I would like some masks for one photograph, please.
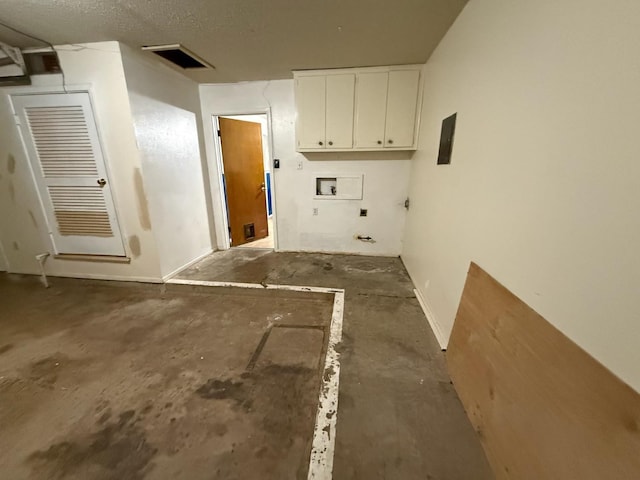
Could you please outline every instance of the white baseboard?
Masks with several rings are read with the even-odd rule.
[[[53,278],[57,277],[62,278],[69,278],[84,279],[97,280],[120,281],[126,281],[144,283],[162,283],[162,278],[148,277],[127,276],[94,274],[74,274],[48,273],[45,275],[49,278]],[[40,274],[31,274],[36,275],[40,276]]]
[[[213,249],[209,249],[209,250],[183,265],[166,275],[162,277],[162,282],[166,282],[177,275],[184,270],[190,267],[201,260],[209,255],[215,251]]]
[[[311,249],[307,250],[303,249],[277,249],[276,252],[283,253],[294,253],[317,254],[340,255],[365,256],[379,257],[392,258],[398,258],[400,254],[392,252],[366,252],[358,251],[360,252],[343,251],[323,250]]]
[[[439,326],[431,309],[428,305],[426,301],[421,292],[414,288],[414,292],[431,328],[442,350],[446,351],[448,342],[445,336],[442,332]]]

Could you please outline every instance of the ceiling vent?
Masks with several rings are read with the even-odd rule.
[[[184,47],[179,44],[174,44],[170,45],[143,46],[142,50],[149,51],[161,57],[165,60],[185,70],[200,69],[214,69],[215,67]]]

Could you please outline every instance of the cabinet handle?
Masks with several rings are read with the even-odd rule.
[[[322,146],[324,144],[322,143],[324,142],[320,141],[319,140],[318,145]]]
[[[331,141],[329,141],[328,144],[328,145],[332,146],[330,145],[333,145],[333,142]]]
[[[391,139],[389,139],[388,142],[389,144],[393,144],[393,140]]]
[[[378,139],[377,144],[381,145],[383,143],[381,142],[383,141],[379,140]]]

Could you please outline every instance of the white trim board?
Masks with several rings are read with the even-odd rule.
[[[332,480],[332,474],[335,445],[338,403],[340,364],[339,359],[340,355],[336,350],[337,345],[341,342],[344,310],[344,289],[318,287],[243,283],[174,279],[165,282],[169,284],[214,287],[229,287],[255,289],[280,290],[319,293],[334,294],[334,299],[329,338],[322,376],[322,381],[312,443],[308,474],[308,480]]]
[[[420,291],[414,288],[414,293],[436,338],[440,346],[442,351],[446,351],[448,343],[448,339],[446,337],[442,332],[439,326],[431,309]]]
[[[61,273],[46,273],[47,278],[68,278],[92,280],[100,280],[111,281],[130,282],[159,284],[163,284],[161,278],[151,277],[125,276],[120,275],[98,274]],[[17,274],[28,275],[41,276],[40,272],[33,273],[9,272]]]

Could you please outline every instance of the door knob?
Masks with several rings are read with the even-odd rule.
[[[106,184],[107,183],[105,179],[101,178],[102,179],[97,180],[97,184],[101,187],[104,187]]]
[[[266,190],[266,188],[265,183],[262,183],[260,187],[262,192],[265,192]]]

